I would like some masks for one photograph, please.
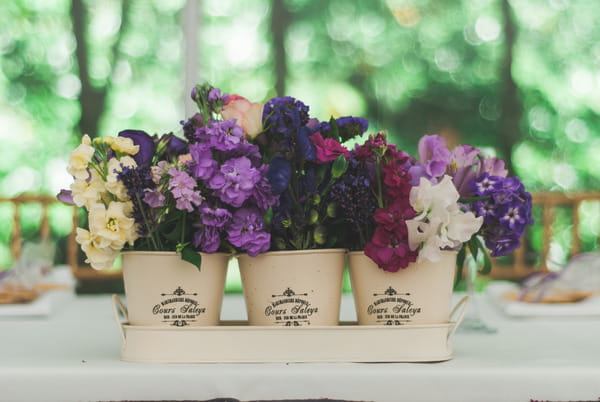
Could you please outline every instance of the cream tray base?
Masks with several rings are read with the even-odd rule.
[[[218,326],[191,327],[177,328],[153,326],[134,326],[122,321],[121,314],[127,321],[127,310],[118,296],[113,295],[113,309],[122,340],[121,349],[121,360],[132,362],[157,363],[213,363],[288,362],[433,362],[450,360],[452,356],[452,336],[462,320],[468,301],[468,296],[461,299],[451,313],[451,322],[440,324],[396,326],[374,326],[358,325],[354,322],[343,322],[338,326],[302,326],[298,327],[252,326],[243,321],[224,321]]]

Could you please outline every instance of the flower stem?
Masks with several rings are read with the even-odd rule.
[[[136,192],[135,197],[136,195],[136,200],[140,210],[141,215],[147,230],[149,234],[149,238],[155,251],[160,251],[160,249],[157,244],[154,238],[154,230],[151,229],[149,225],[149,221],[145,213],[142,202],[139,196]]]
[[[376,164],[376,171],[378,190],[377,198],[378,200],[378,204],[379,208],[384,208],[383,198],[382,193],[382,182],[381,163],[381,159],[378,155],[377,157]]]

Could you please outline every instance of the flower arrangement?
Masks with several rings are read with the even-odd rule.
[[[77,228],[77,239],[93,268],[100,269],[111,267],[121,250],[175,251],[182,253],[182,258],[200,267],[201,258],[198,252],[239,251],[254,255],[269,249],[271,236],[263,217],[267,211],[278,202],[267,179],[268,166],[263,163],[257,147],[244,139],[244,129],[233,119],[223,120],[221,113],[230,96],[207,84],[193,89],[192,96],[199,108],[199,113],[182,123],[185,141],[170,133],[159,137],[153,137],[142,131],[129,130],[120,132],[117,137],[103,137],[92,140],[86,135],[79,146],[72,152],[68,169],[75,179],[69,191],[64,191],[59,195],[59,199],[87,209],[89,229]]]
[[[273,238],[272,250],[302,250],[320,248],[343,248],[340,226],[343,222],[337,218],[336,208],[329,196],[332,186],[337,179],[344,174],[348,166],[349,151],[340,143],[363,133],[367,128],[366,120],[349,116],[322,122],[309,117],[309,108],[302,101],[289,97],[270,99],[264,106],[262,114],[263,127],[253,140],[260,148],[265,162],[269,163],[268,178],[274,193],[279,196],[279,203],[273,207],[271,234]]]
[[[321,122],[309,116],[309,107],[299,100],[289,97],[273,98],[264,104],[251,102],[241,96],[226,94],[207,84],[193,88],[191,96],[200,111],[182,123],[183,139],[169,133],[160,137],[134,130],[121,131],[117,137],[83,138],[81,144],[72,152],[68,170],[75,179],[70,189],[58,197],[88,211],[88,229],[77,228],[77,239],[92,266],[99,269],[111,267],[120,250],[178,251],[185,260],[200,266],[199,252],[246,252],[252,257],[269,250],[302,250],[320,248],[341,248],[364,251],[381,269],[393,272],[423,260],[438,261],[442,250],[458,250],[458,267],[463,265],[467,252],[484,258],[484,271],[490,268],[488,250],[494,257],[506,254],[518,247],[527,226],[531,224],[531,197],[517,177],[508,177],[502,159],[484,157],[480,149],[465,145],[449,149],[441,136],[426,135],[419,141],[417,159],[388,142],[384,133],[374,134],[350,151],[343,143],[362,134],[369,128],[366,120],[350,116]]]
[[[349,168],[334,184],[330,196],[337,204],[346,225],[346,232],[358,233],[358,237],[347,242],[349,250],[362,250],[383,270],[394,272],[407,267],[410,263],[426,260],[439,261],[441,250],[459,250],[458,265],[461,269],[468,251],[476,258],[481,255],[484,259],[483,273],[492,269],[486,247],[494,257],[507,254],[519,246],[527,225],[531,225],[531,197],[517,177],[508,178],[502,160],[484,157],[479,149],[466,145],[448,149],[443,138],[435,135],[422,137],[418,145],[419,159],[415,158],[388,143],[384,134],[371,135],[363,145],[359,145],[350,153]]]

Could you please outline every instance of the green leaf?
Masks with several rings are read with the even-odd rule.
[[[335,139],[335,140],[339,142],[340,138],[339,130],[336,119],[335,120],[332,116],[329,121],[330,127],[330,131],[329,138]]]
[[[181,257],[183,260],[195,265],[200,271],[202,259],[201,254],[196,251],[189,245],[187,245],[182,249],[181,253]]]
[[[461,282],[463,275],[464,264],[466,257],[466,247],[464,244],[457,256],[457,271],[454,284],[454,288],[456,288],[459,283]]]
[[[348,167],[348,163],[344,155],[339,155],[335,160],[332,167],[332,177],[334,178],[338,178],[342,175],[344,174]]]
[[[265,213],[263,218],[266,224],[271,224],[273,217],[273,208],[271,207],[269,207]]]

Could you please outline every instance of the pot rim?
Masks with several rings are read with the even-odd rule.
[[[238,258],[256,258],[265,256],[274,256],[297,255],[320,254],[345,254],[347,249],[339,248],[330,248],[328,249],[316,249],[294,250],[287,250],[271,251],[265,252],[260,254],[255,257],[250,257],[247,253],[239,254],[234,255]]]
[[[346,253],[350,256],[364,255],[364,250],[362,251],[349,251]],[[458,250],[440,250],[441,253],[448,254],[458,254]]]
[[[130,251],[121,251],[121,255],[150,255],[171,256],[177,256],[181,254],[174,251],[146,251],[132,250]],[[211,253],[198,252],[202,256],[226,256],[230,257],[234,255],[230,253],[220,252]]]

